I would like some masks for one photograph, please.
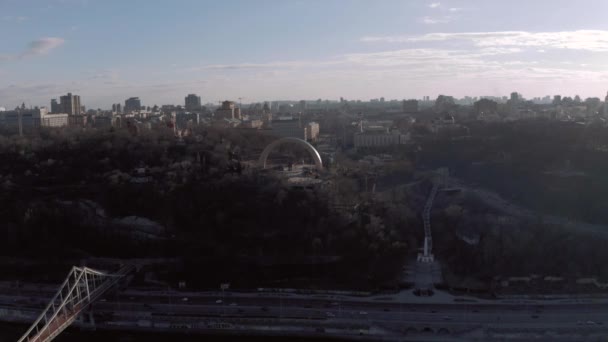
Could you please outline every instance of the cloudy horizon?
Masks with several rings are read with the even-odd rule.
[[[180,1],[162,3],[71,0],[31,1],[6,1],[0,3],[0,30],[10,33],[0,45],[0,107],[12,108],[23,102],[33,106],[49,106],[50,100],[68,92],[81,95],[83,104],[90,108],[106,108],[131,96],[139,96],[145,105],[180,104],[187,93],[197,93],[206,102],[241,98],[245,102],[279,99],[369,99],[383,96],[388,99],[419,98],[441,94],[456,96],[504,96],[516,90],[528,98],[557,94],[603,98],[608,88],[608,23],[602,18],[608,9],[608,4],[601,1],[514,1],[507,3],[468,1],[377,1],[328,2],[298,1]],[[591,15],[579,16],[576,11],[591,10]]]

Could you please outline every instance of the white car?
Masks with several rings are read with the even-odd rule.
[[[219,299],[214,302],[217,304],[221,304],[224,302],[220,299]]]
[[[334,316],[336,315],[331,312],[326,312],[326,316],[329,317],[336,317]]]
[[[233,303],[235,302],[231,303],[230,302],[229,306],[237,306],[237,303]]]
[[[367,312],[364,311],[360,311],[359,314],[362,315],[367,315]]]
[[[181,300],[184,302],[187,302],[189,299],[187,297],[183,297]]]

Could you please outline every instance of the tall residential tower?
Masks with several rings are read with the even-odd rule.
[[[185,107],[186,111],[193,111],[200,110],[202,106],[201,103],[201,97],[196,95],[197,94],[188,94],[185,98]]]
[[[134,111],[139,111],[141,108],[141,102],[139,98],[137,97],[132,97],[126,100],[125,99],[124,112],[127,113]]]
[[[60,97],[60,104],[61,112],[66,113],[71,116],[74,115],[81,115],[81,107],[80,96],[71,94],[73,93],[69,93],[66,95]]]

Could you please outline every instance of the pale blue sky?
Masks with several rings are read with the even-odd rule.
[[[558,94],[604,97],[608,88],[608,1],[528,0],[524,1],[346,0],[222,0],[210,1],[178,0],[0,0],[0,106],[11,108],[24,101],[28,104],[49,106],[49,100],[67,92],[79,93],[85,106],[106,108],[131,96],[139,96],[145,105],[181,103],[187,93],[198,93],[205,103],[242,97],[244,102],[278,99],[307,99],[344,97],[349,99],[434,97],[441,93],[457,96],[504,95],[516,90],[528,97]]]

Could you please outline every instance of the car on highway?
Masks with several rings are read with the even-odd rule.
[[[364,311],[360,311],[359,314],[362,315],[367,315],[367,312]]]
[[[189,300],[188,297],[183,297],[181,300],[181,301],[186,302]]]
[[[237,306],[237,303],[233,302],[228,305],[230,306]]]
[[[220,299],[219,299],[214,302],[217,304],[221,304],[224,302]]]
[[[326,312],[326,316],[329,317],[336,317],[334,316],[336,315],[331,312]]]

